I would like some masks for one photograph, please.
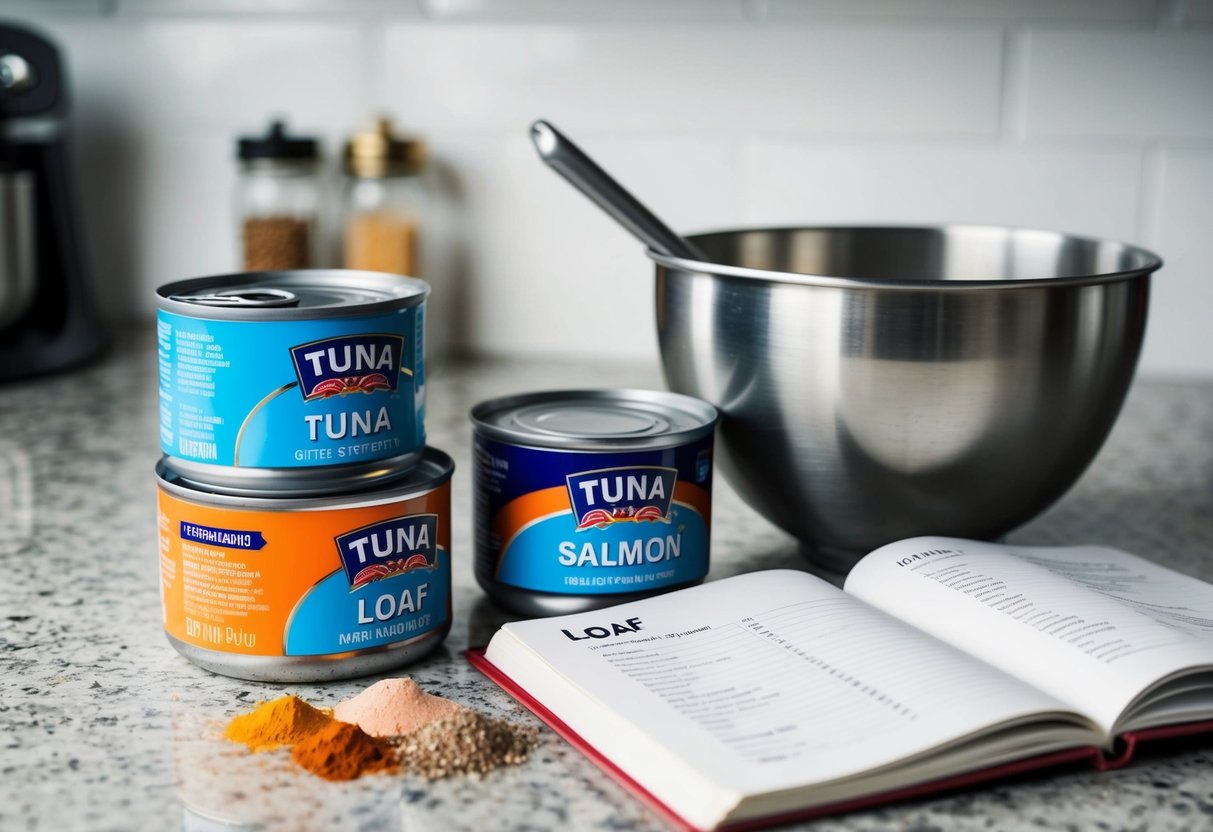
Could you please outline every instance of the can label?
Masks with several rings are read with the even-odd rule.
[[[159,494],[159,530],[161,593],[165,629],[171,636],[189,645],[225,653],[255,656],[319,656],[357,651],[413,639],[443,628],[451,619],[451,573],[449,539],[450,485],[448,481],[422,495],[372,506],[310,510],[258,510],[209,505],[180,498],[161,487]]]
[[[284,321],[219,321],[158,311],[161,449],[167,454],[191,462],[258,468],[298,468],[372,462],[421,451],[425,447],[424,406],[423,306],[413,306],[369,317]]]
[[[712,456],[712,436],[676,448],[620,453],[593,453],[523,447],[479,436],[475,440],[475,501],[477,558],[487,558],[496,580],[513,587],[560,594],[609,594],[653,590],[702,579],[708,571]]]

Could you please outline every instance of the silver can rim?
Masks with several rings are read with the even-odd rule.
[[[186,643],[165,629],[165,635],[171,646],[188,661],[209,671],[232,678],[271,683],[323,683],[341,681],[387,672],[417,662],[432,652],[446,640],[453,621],[448,617],[447,621],[435,629],[420,635],[359,650],[306,656],[257,656],[219,651]]]
[[[231,321],[294,321],[357,317],[421,306],[432,289],[429,284],[418,278],[384,272],[336,269],[301,269],[277,271],[242,272],[191,278],[164,284],[156,289],[157,305],[160,310],[190,318]],[[201,304],[177,299],[181,296],[202,291],[237,290],[241,288],[253,289],[273,283],[280,287],[299,283],[300,288],[336,289],[351,288],[383,292],[384,298],[326,306],[229,306]]]
[[[403,480],[408,477],[422,460],[425,449],[423,445],[415,450],[389,458],[353,463],[287,468],[218,465],[181,458],[170,453],[165,454],[167,468],[179,485],[207,492],[236,496],[263,497],[275,496],[286,498],[357,493],[367,491]]]
[[[468,414],[477,434],[518,446],[567,451],[600,452],[659,449],[675,447],[712,435],[721,415],[715,406],[699,398],[675,392],[634,388],[603,388],[599,389],[545,390],[504,396],[480,402]],[[495,416],[529,406],[561,402],[617,402],[632,401],[695,417],[697,424],[657,435],[639,437],[626,436],[570,437],[565,439],[537,434],[492,423],[488,420]]]
[[[183,500],[209,506],[235,509],[281,511],[310,511],[363,508],[403,501],[426,495],[451,480],[455,469],[455,462],[447,453],[427,445],[421,459],[409,473],[402,477],[392,479],[382,487],[350,492],[320,494],[313,496],[282,496],[280,492],[270,491],[255,493],[231,494],[208,490],[182,478],[172,467],[172,458],[166,455],[157,462],[154,470],[158,486],[162,491]]]

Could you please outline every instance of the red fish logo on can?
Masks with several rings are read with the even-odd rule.
[[[402,367],[403,340],[399,335],[375,333],[324,339],[290,348],[301,393],[305,401],[358,393],[369,394],[381,390],[396,391]]]
[[[350,531],[335,538],[351,591],[358,589],[370,583],[415,570],[434,568],[437,563],[437,515],[427,514],[394,518]]]
[[[671,522],[669,517],[677,475],[677,469],[652,466],[645,466],[591,471],[567,475],[567,482],[571,508],[577,520],[576,532],[594,528],[601,529],[620,522]]]
[[[325,398],[352,393],[370,393],[380,389],[391,389],[386,377],[382,374],[374,373],[364,376],[357,376],[327,379],[316,385],[308,398]]]

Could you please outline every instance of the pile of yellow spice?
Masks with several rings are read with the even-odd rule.
[[[223,736],[257,751],[289,747],[294,762],[311,773],[329,780],[350,780],[369,773],[405,770],[431,779],[459,774],[480,776],[500,766],[524,762],[538,740],[536,729],[490,718],[457,703],[426,693],[409,678],[384,680],[330,710],[317,708],[292,694],[259,704],[250,712],[236,716],[228,723]]]

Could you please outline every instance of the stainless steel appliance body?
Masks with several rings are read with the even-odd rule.
[[[60,55],[49,40],[30,30],[7,22],[0,25],[0,382],[68,368],[101,355],[107,339],[92,300],[75,201],[75,188],[67,148],[67,83]]]
[[[690,237],[709,264],[648,252],[656,263],[657,328],[664,367],[670,389],[708,400],[721,410],[718,463],[744,499],[764,516],[802,541],[809,557],[831,568],[846,569],[865,552],[896,539],[924,533],[993,539],[1031,518],[1064,494],[1093,459],[1115,421],[1131,381],[1145,330],[1150,275],[1162,262],[1148,251],[1119,243],[1040,231],[960,225],[916,228],[797,228],[731,231]]]

